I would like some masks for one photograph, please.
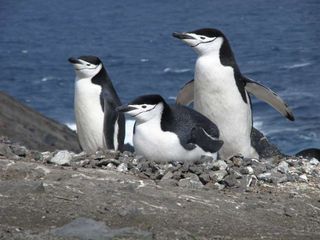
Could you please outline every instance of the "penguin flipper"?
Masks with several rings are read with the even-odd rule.
[[[204,151],[214,153],[218,151],[222,146],[223,145],[223,141],[216,138],[208,134],[202,127],[198,126],[197,126],[193,128],[191,132],[191,137],[189,141],[187,142],[190,143],[195,144],[202,148]]]
[[[178,93],[176,100],[176,103],[179,104],[183,105],[187,105],[191,104],[194,100],[194,79],[192,79],[183,86]]]
[[[103,128],[106,146],[108,150],[109,149],[122,150],[124,144],[125,128],[125,119],[123,114],[117,112],[116,109],[117,105],[110,99],[106,96],[104,94],[104,105],[103,103],[104,109],[104,124]]]
[[[294,116],[291,109],[288,106],[282,99],[282,98],[269,88],[264,86],[263,85],[248,78],[244,77],[243,76],[245,83],[246,83],[245,88],[248,92],[252,94],[258,98],[264,101],[270,105],[275,109],[282,115],[292,121],[294,121]]]

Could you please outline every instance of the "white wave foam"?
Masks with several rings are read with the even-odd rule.
[[[291,69],[300,68],[308,66],[312,64],[311,62],[305,62],[303,63],[298,63],[289,65],[285,65],[284,68],[287,69]]]
[[[149,62],[149,59],[143,58],[139,60],[141,61],[139,62]]]
[[[53,76],[46,76],[41,79],[42,82],[46,82],[46,81],[55,79],[55,77]]]
[[[125,143],[129,143],[129,144],[133,145],[133,139],[132,141],[133,135],[133,129],[135,121],[133,120],[126,120],[126,128]],[[76,124],[74,123],[66,123],[64,124],[72,130],[76,131]]]
[[[261,121],[254,121],[253,123],[253,127],[254,127],[260,130],[263,128],[263,122]]]
[[[192,70],[188,68],[180,69],[173,69],[168,67],[164,69],[163,72],[168,73],[182,73],[189,72]]]

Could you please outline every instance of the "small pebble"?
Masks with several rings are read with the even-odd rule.
[[[311,165],[313,165],[317,166],[319,164],[319,160],[315,159],[317,158],[313,158],[309,161]]]
[[[240,169],[240,173],[246,175],[255,173],[254,172],[254,171],[252,167],[250,166],[245,167]]]
[[[187,178],[181,179],[178,184],[179,184],[180,187],[184,187],[194,189],[203,188],[203,185],[199,179],[197,175],[193,174],[189,174]]]
[[[54,157],[49,160],[49,162],[54,163],[60,165],[70,165],[71,159],[72,161],[72,156],[70,152],[66,150],[62,150],[64,151],[60,151],[55,154]]]
[[[116,169],[117,171],[122,172],[128,172],[128,167],[127,163],[122,163],[119,165],[118,166]]]
[[[303,174],[299,176],[299,181],[302,182],[308,182],[308,178],[307,178],[306,174]]]
[[[278,166],[277,169],[279,172],[284,173],[284,174],[288,172],[289,166],[289,164],[285,161],[281,161]]]
[[[226,162],[222,160],[218,160],[218,161],[213,162],[212,166],[212,170],[216,171],[219,170],[225,170],[228,166]]]
[[[259,174],[257,177],[258,179],[266,182],[271,182],[271,173],[270,172],[266,172],[266,173]]]
[[[219,170],[217,171],[210,171],[209,174],[210,179],[214,181],[215,182],[219,182],[228,174],[226,170]]]

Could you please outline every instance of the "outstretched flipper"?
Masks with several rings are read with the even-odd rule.
[[[275,92],[259,83],[245,77],[242,77],[246,84],[245,88],[248,92],[252,94],[258,98],[264,101],[270,105],[287,118],[292,121],[294,121],[294,117],[292,111],[284,101]],[[182,87],[179,92],[176,99],[176,104],[187,105],[191,104],[194,100],[194,80],[191,80]]]
[[[246,83],[245,88],[248,92],[252,94],[258,98],[264,101],[270,105],[283,115],[285,117],[292,121],[294,121],[294,117],[292,112],[291,110],[286,103],[282,100],[280,96],[279,96],[273,91],[269,88],[266,87],[261,84],[254,81],[245,77],[243,77],[245,82]]]
[[[213,153],[218,151],[222,146],[223,145],[223,141],[216,138],[208,134],[202,127],[198,126],[197,126],[193,128],[191,132],[191,137],[188,143],[191,143],[196,144],[204,150],[204,151]]]
[[[192,79],[183,86],[180,90],[177,96],[176,101],[177,104],[186,105],[187,105],[191,104],[194,100],[194,79]]]

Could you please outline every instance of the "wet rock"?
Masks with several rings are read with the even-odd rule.
[[[219,170],[225,170],[228,166],[226,162],[222,160],[218,160],[214,162],[213,162],[212,166],[212,170],[216,171]]]
[[[214,181],[214,182],[218,182],[222,181],[224,177],[228,174],[226,170],[219,170],[217,171],[210,171],[209,174],[210,179]]]
[[[181,188],[182,187],[188,188],[195,189],[203,188],[203,185],[199,179],[197,175],[193,174],[188,174],[188,177],[185,178],[180,180],[178,184]]]
[[[285,161],[281,161],[278,166],[277,169],[279,172],[284,174],[288,172],[289,166],[289,164]]]
[[[72,156],[70,152],[65,150],[61,151],[60,151],[55,154],[54,157],[49,160],[50,163],[52,163],[60,165],[70,165],[71,159],[72,161]]]

